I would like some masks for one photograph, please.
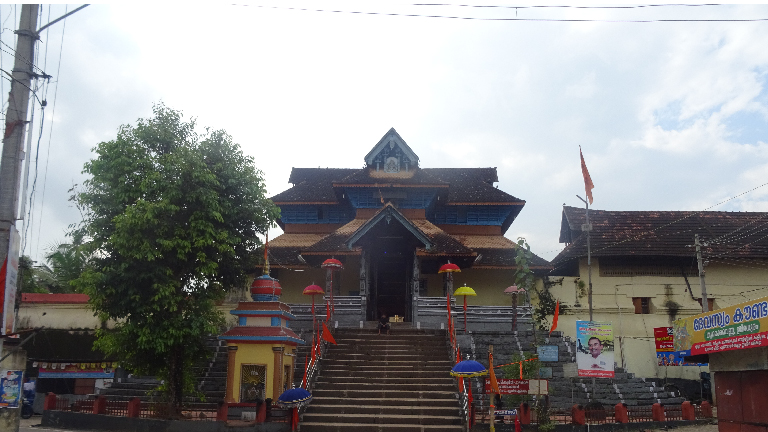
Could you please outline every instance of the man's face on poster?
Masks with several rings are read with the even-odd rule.
[[[601,353],[603,347],[599,339],[593,337],[588,340],[588,347],[589,351],[593,358],[597,358]]]

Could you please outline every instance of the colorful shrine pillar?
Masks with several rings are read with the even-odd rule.
[[[293,381],[293,373],[296,345],[303,342],[287,325],[288,321],[294,318],[288,305],[279,301],[281,286],[277,280],[265,274],[255,279],[251,287],[252,301],[239,302],[237,308],[229,312],[238,318],[238,324],[218,337],[227,342],[229,357],[228,361],[226,401],[237,403],[255,403],[269,398],[276,400],[281,393],[290,388]]]

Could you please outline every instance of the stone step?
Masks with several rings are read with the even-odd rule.
[[[465,428],[461,425],[423,425],[419,424],[415,425],[395,424],[370,424],[348,423],[301,422],[301,432],[440,432],[444,431],[449,432],[454,431],[459,432]]]
[[[450,370],[446,369],[442,371],[401,371],[395,369],[391,370],[384,368],[378,371],[355,371],[354,374],[344,370],[322,370],[318,376],[329,377],[348,377],[353,376],[357,378],[362,382],[370,378],[434,378],[436,379],[450,377]]]
[[[441,384],[419,383],[410,384],[394,383],[383,383],[379,382],[371,383],[352,383],[346,382],[340,383],[332,381],[324,381],[322,387],[324,390],[345,391],[361,391],[374,390],[390,392],[402,391],[403,392],[414,391],[429,392],[433,391],[456,392],[456,387],[454,383],[450,382]]]
[[[314,400],[307,412],[318,413],[323,413],[339,415],[354,414],[368,414],[389,415],[393,413],[412,415],[429,415],[434,416],[439,415],[447,417],[457,417],[458,413],[454,406],[430,406],[420,405],[414,406],[405,404],[384,406],[372,404],[370,405],[360,405],[356,403],[348,404],[330,404],[320,405]],[[348,400],[346,402],[357,402]]]
[[[352,372],[361,371],[375,371],[383,369],[406,371],[450,371],[455,363],[448,361],[422,362],[394,361],[369,362],[353,361],[323,361],[323,368],[327,370],[344,370]]]
[[[336,377],[328,376],[324,374],[317,377],[316,385],[320,383],[337,384],[354,384],[377,385],[397,385],[401,386],[416,385],[449,385],[453,386],[457,385],[455,379],[446,375],[444,378],[419,377],[419,378],[410,377],[410,378],[400,376],[388,377],[375,377],[363,379],[357,376],[352,376],[344,375]]]
[[[324,406],[327,405],[345,405],[368,406],[378,407],[383,406],[403,406],[439,408],[450,408],[457,411],[457,398],[442,398],[438,399],[432,398],[394,398],[390,399],[372,398],[360,398],[350,399],[331,396],[325,396],[319,395],[314,397],[311,406],[318,405]]]
[[[390,398],[395,399],[414,398],[437,399],[456,399],[456,391],[432,391],[410,390],[377,390],[373,389],[367,390],[343,390],[327,389],[319,387],[315,387],[312,392],[313,396],[329,397],[333,396],[341,398]]]
[[[316,413],[308,411],[304,413],[303,420],[307,422],[320,422],[333,420],[336,423],[375,424],[381,424],[390,425],[394,424],[415,425],[461,425],[461,418],[457,415],[453,416],[408,414],[401,414],[392,409],[382,414],[346,414],[342,416],[331,413]]]

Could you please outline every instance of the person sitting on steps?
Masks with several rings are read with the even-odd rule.
[[[378,334],[381,335],[382,330],[386,330],[386,334],[389,335],[391,327],[388,319],[386,315],[382,314],[378,324]]]

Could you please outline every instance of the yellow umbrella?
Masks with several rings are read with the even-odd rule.
[[[454,296],[463,296],[464,298],[463,309],[464,307],[464,320],[465,322],[464,329],[466,333],[467,327],[467,315],[466,317],[467,305],[466,300],[467,296],[477,296],[476,292],[465,284],[465,285],[459,288],[454,292]]]

